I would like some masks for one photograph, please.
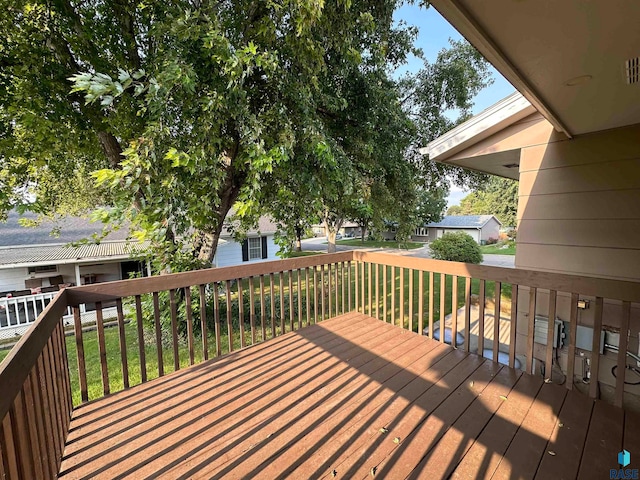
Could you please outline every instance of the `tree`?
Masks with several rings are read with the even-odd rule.
[[[518,181],[495,176],[492,176],[483,188],[477,188],[471,193],[462,199],[460,204],[461,214],[466,215],[494,214],[505,226],[516,226],[517,220],[518,190]]]
[[[453,205],[447,209],[446,214],[447,215],[457,216],[462,215],[462,207],[458,205]]]
[[[275,170],[295,172],[299,146],[311,153],[322,145],[332,149],[331,155],[317,157],[319,162],[328,161],[357,145],[334,130],[353,108],[353,98],[341,89],[357,74],[368,74],[367,67],[395,54],[402,62],[402,51],[386,53],[387,45],[410,44],[410,29],[393,27],[394,1],[311,2],[292,0],[279,3],[243,0],[231,2],[120,2],[113,0],[73,3],[67,0],[52,2],[0,1],[4,13],[0,25],[5,33],[0,43],[0,128],[3,133],[0,183],[2,212],[23,199],[20,187],[29,187],[37,198],[28,208],[45,213],[65,212],[58,200],[78,188],[63,175],[55,199],[44,196],[43,180],[55,179],[58,172],[95,171],[97,187],[79,182],[93,195],[79,204],[87,209],[99,202],[113,207],[100,212],[101,219],[114,223],[130,220],[137,238],[153,240],[159,262],[180,269],[211,264],[225,217],[234,203],[240,218],[255,219],[265,204],[266,184]]]

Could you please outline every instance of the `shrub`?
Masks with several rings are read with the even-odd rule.
[[[434,259],[462,262],[478,264],[482,261],[483,257],[478,244],[473,239],[470,235],[462,232],[446,233],[440,238],[431,243],[430,248]]]
[[[498,239],[494,238],[495,237],[491,237],[487,239],[486,244],[487,245],[493,245],[498,243]]]

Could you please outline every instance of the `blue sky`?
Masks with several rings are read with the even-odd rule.
[[[397,21],[403,20],[409,25],[416,25],[419,29],[419,35],[416,43],[417,47],[421,48],[426,59],[431,62],[435,61],[439,51],[448,47],[450,38],[458,40],[463,38],[434,8],[423,9],[415,5],[405,5],[397,10],[394,16]],[[501,76],[496,70],[491,67],[494,83],[476,96],[473,110],[474,114],[478,113],[502,99],[515,91],[514,87]],[[452,187],[448,200],[448,206],[457,204],[469,192],[464,192],[456,187]],[[412,57],[407,64],[396,72],[402,74],[407,71],[418,71],[422,64],[422,60]]]

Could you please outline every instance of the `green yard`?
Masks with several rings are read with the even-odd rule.
[[[512,255],[516,255],[516,248],[515,244],[507,246],[505,249],[503,245],[495,244],[493,245],[485,245],[480,247],[482,254],[491,254]]]

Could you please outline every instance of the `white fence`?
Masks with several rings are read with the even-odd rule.
[[[23,335],[30,326],[37,318],[51,301],[59,292],[50,292],[14,297],[0,297],[0,340],[15,338],[16,339]],[[82,323],[90,323],[96,321],[95,311],[82,311],[81,316]],[[65,326],[73,324],[73,313],[69,306],[63,320]],[[105,320],[116,315],[116,310],[114,306],[110,308],[103,308],[103,313]]]

